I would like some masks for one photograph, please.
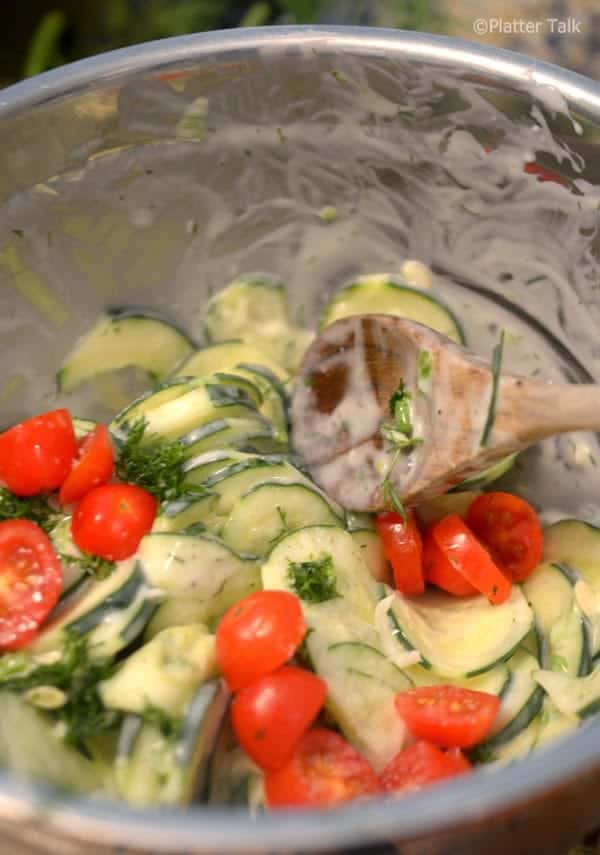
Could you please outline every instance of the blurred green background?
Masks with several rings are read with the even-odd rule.
[[[503,0],[502,5],[496,0],[19,0],[3,0],[3,26],[0,38],[0,87],[64,63],[108,50],[158,38],[220,28],[277,24],[353,24],[394,27],[455,35],[473,40],[500,45],[553,61],[591,76],[600,76],[600,0]],[[509,32],[493,31],[481,37],[474,30],[475,21],[481,18],[540,22],[533,34],[521,33],[518,26]],[[548,22],[550,16],[565,21],[572,19],[578,25],[570,32],[558,34]]]

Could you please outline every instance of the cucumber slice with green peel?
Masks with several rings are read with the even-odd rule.
[[[294,483],[283,484],[266,481],[252,488],[243,495],[235,505],[221,532],[224,541],[238,551],[262,556],[266,554],[280,537],[290,531],[309,525],[343,525],[341,521],[325,498],[316,490],[304,484]]]
[[[161,592],[149,586],[140,565],[135,558],[120,563],[108,578],[100,581],[93,581],[83,588],[81,594],[70,598],[53,613],[53,617],[27,647],[27,652],[35,654],[62,650],[67,632],[87,636],[91,657],[99,659],[110,658],[141,636],[163,596]]]
[[[415,686],[454,685],[474,691],[483,692],[501,697],[508,689],[511,679],[507,664],[502,662],[485,672],[476,676],[468,678],[451,678],[437,674],[436,672],[420,665],[412,665],[402,669]]]
[[[492,466],[484,470],[480,473],[469,478],[452,488],[451,493],[479,490],[484,489],[492,483],[504,475],[515,463],[518,454],[514,453],[504,458]]]
[[[428,291],[424,291],[405,284],[403,280],[388,274],[372,274],[359,277],[338,291],[332,298],[323,310],[320,321],[320,329],[344,317],[362,314],[388,314],[406,318],[429,327],[460,344],[464,344],[465,338],[460,323],[448,307]]]
[[[35,709],[25,701],[24,696],[3,690],[0,694],[0,766],[22,777],[51,784],[67,791],[100,795],[114,795],[113,773],[111,769],[97,760],[92,761],[62,740],[55,720],[46,714]]]
[[[188,595],[169,595],[156,611],[145,632],[145,638],[151,638],[161,630],[171,626],[179,626],[191,623],[204,623],[214,632],[219,621],[228,609],[240,600],[261,589],[260,567],[250,561],[246,561],[242,569],[226,578],[215,594],[209,599],[192,598]]]
[[[77,344],[65,360],[57,376],[57,385],[60,392],[69,392],[85,381],[101,373],[113,371],[129,366],[139,367],[156,379],[162,379],[193,351],[193,344],[185,333],[168,321],[133,309],[107,313],[101,316],[94,326]]]
[[[243,364],[258,366],[262,366],[280,381],[284,382],[288,378],[288,374],[283,368],[250,342],[238,340],[222,341],[199,350],[192,354],[178,369],[177,376],[186,377],[199,377],[208,375],[218,371],[230,371]]]
[[[246,377],[259,386],[263,397],[263,402],[260,408],[260,412],[267,420],[271,422],[277,434],[282,440],[287,442],[288,434],[288,415],[287,410],[289,401],[289,397],[284,387],[274,375],[260,366],[243,364],[235,368],[236,375]]]
[[[223,471],[233,464],[246,460],[255,459],[257,455],[226,449],[217,449],[204,452],[186,460],[182,467],[188,478],[188,483],[192,484],[201,485],[214,473]]]
[[[536,630],[541,643],[541,662],[544,668],[560,671],[574,676],[587,674],[591,666],[591,641],[587,622],[576,601],[575,594],[575,584],[578,578],[570,572],[566,566],[558,563],[544,563],[522,584],[523,592],[534,613]]]
[[[488,738],[477,746],[474,753],[477,756],[488,756],[495,753],[498,747],[509,742],[528,727],[541,710],[545,694],[533,677],[539,668],[537,660],[524,650],[518,650],[507,663],[510,675],[510,681],[501,698],[501,706]]]
[[[187,377],[166,382],[157,388],[142,395],[136,399],[119,413],[113,420],[109,426],[110,433],[119,446],[124,442],[131,427],[147,417],[147,413],[177,399],[189,391],[191,382]],[[145,443],[154,441],[147,430],[144,437]]]
[[[345,517],[345,524],[347,531],[351,532],[358,531],[375,531],[375,515],[367,512],[358,512],[345,509],[344,511]]]
[[[565,563],[578,572],[595,590],[600,590],[600,528],[590,523],[573,519],[564,519],[544,529],[544,561]]]
[[[262,567],[263,588],[285,590],[302,596],[302,592],[296,591],[291,566],[321,562],[325,559],[329,561],[337,595],[342,603],[344,608],[354,616],[372,625],[379,588],[362,558],[360,549],[350,534],[342,529],[331,526],[308,526],[284,536],[274,547]],[[304,606],[310,605],[302,600]]]
[[[61,601],[75,594],[82,586],[90,581],[90,577],[79,559],[83,559],[82,553],[74,543],[71,534],[71,516],[66,516],[55,525],[49,533],[49,537],[61,562],[63,574],[63,581],[60,599]]]
[[[523,759],[536,747],[540,731],[540,719],[539,715],[531,720],[527,727],[519,731],[513,738],[501,743],[486,753],[481,750],[474,753],[478,763],[491,763],[502,765],[514,762]]]
[[[239,418],[217,419],[196,428],[181,438],[181,442],[186,448],[188,454],[194,457],[212,449],[225,449],[254,448],[255,452],[268,453],[281,453],[287,450],[287,444],[283,444],[276,432],[268,422],[256,414],[251,418]]]
[[[197,532],[200,526],[206,530],[208,521],[218,523],[219,515],[215,513],[219,497],[215,494],[206,494],[197,499],[191,498],[185,498],[169,502],[163,505],[160,512],[155,519],[152,529],[152,533],[177,533],[193,527]]]
[[[161,590],[169,597],[187,598],[203,602],[208,602],[220,594],[226,581],[237,574],[245,574],[250,569],[254,569],[255,565],[242,557],[229,546],[216,538],[205,535],[189,535],[176,533],[148,534],[141,540],[138,552],[138,558],[148,582],[154,587]]]
[[[197,795],[202,799],[206,797],[209,779],[210,759],[225,719],[230,696],[221,680],[213,680],[201,686],[190,703],[183,719],[180,732],[174,736],[165,735],[155,726],[134,715],[127,716],[122,723],[115,767],[115,774],[118,795],[131,805],[143,807],[154,805],[188,805]]]
[[[565,715],[582,719],[595,714],[600,711],[600,669],[596,668],[592,673],[582,677],[570,676],[566,674],[543,669],[534,672],[534,677],[537,682],[546,692],[557,709]]]
[[[486,671],[508,658],[532,626],[533,614],[519,587],[514,586],[509,599],[500,605],[491,605],[484,597],[457,598],[440,591],[427,591],[420,597],[408,598],[398,594],[392,603],[388,614],[396,640],[407,650],[415,649],[420,652],[423,666],[432,668],[440,675],[450,677],[470,677]]]
[[[148,642],[128,656],[113,676],[99,684],[99,694],[104,705],[109,708],[142,715],[150,706],[173,718],[181,717],[201,684],[218,675],[215,639],[202,624],[169,627],[156,635]]]
[[[312,333],[296,327],[290,317],[285,290],[281,282],[267,275],[258,274],[241,277],[213,296],[206,307],[205,323],[208,339],[214,342],[226,341],[236,338],[246,339],[269,357],[276,364],[280,364],[288,371],[294,370],[312,338]]]
[[[385,554],[382,541],[377,532],[371,529],[355,529],[350,532],[353,539],[358,546],[361,552],[363,560],[369,569],[373,578],[379,582],[389,583],[391,579],[391,566],[388,561]]]

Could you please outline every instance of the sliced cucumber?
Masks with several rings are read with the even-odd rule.
[[[217,371],[228,371],[244,364],[263,366],[273,374],[278,380],[283,381],[287,380],[287,374],[282,367],[275,362],[265,353],[251,343],[237,339],[238,340],[221,341],[197,351],[190,356],[178,369],[178,376],[185,377],[199,377],[211,374]]]
[[[353,315],[374,313],[395,315],[415,321],[431,328],[457,342],[462,344],[465,340],[461,325],[449,308],[430,293],[407,285],[401,280],[389,274],[373,274],[359,277],[336,293],[323,310],[320,321],[321,328],[339,319]]]
[[[518,732],[514,737],[496,746],[485,757],[481,751],[478,756],[479,762],[493,763],[502,765],[520,760],[527,756],[536,746],[538,741],[540,730],[540,715],[534,717],[526,727]]]
[[[534,673],[534,677],[539,684],[547,693],[558,710],[567,716],[585,718],[600,711],[600,668],[596,668],[591,674],[583,677],[576,677],[543,669]]]
[[[148,707],[158,709],[168,716],[178,718],[183,714],[199,686],[218,674],[215,639],[201,624],[165,628],[126,659],[115,674],[99,686],[100,697],[106,707],[142,715]]]
[[[73,417],[72,419],[75,435],[78,441],[80,441],[96,427],[97,422],[89,419],[85,419],[77,417]]]
[[[158,438],[170,440],[181,439],[197,428],[219,419],[238,417],[252,417],[257,414],[256,405],[245,389],[243,382],[238,386],[229,383],[224,384],[210,378],[189,380],[172,388],[183,387],[178,394],[165,401],[156,402],[156,396],[145,397],[116,417],[111,426],[111,430],[118,437],[123,437],[137,420],[143,417],[146,422],[146,430],[143,439],[148,445]],[[191,441],[185,444],[192,445]]]
[[[498,748],[514,739],[527,728],[541,710],[544,694],[534,677],[539,667],[537,660],[526,651],[518,650],[507,663],[511,680],[502,695],[500,709],[488,738],[476,748],[474,754],[482,758],[496,755]]]
[[[206,481],[208,477],[214,473],[223,471],[233,464],[249,459],[255,458],[255,455],[226,449],[214,449],[197,455],[187,460],[183,465],[183,470],[187,476],[187,482],[190,484],[202,484]]]
[[[152,529],[152,533],[175,533],[182,532],[192,528],[196,534],[200,529],[207,530],[206,520],[210,520],[216,524],[218,517],[214,513],[219,497],[215,494],[207,494],[195,500],[191,497],[173,501],[163,505],[160,513],[155,519]]]
[[[169,380],[157,388],[147,392],[139,397],[117,414],[109,426],[110,434],[118,445],[122,445],[131,427],[141,420],[147,418],[147,413],[179,398],[189,391],[191,381],[187,378]],[[143,439],[147,442],[151,442],[152,438],[147,430]]]
[[[381,539],[375,530],[367,529],[355,529],[350,532],[353,539],[361,551],[362,556],[374,579],[379,582],[386,583],[391,582],[391,567],[386,557]]]
[[[575,600],[574,586],[576,579],[563,565],[556,563],[544,563],[523,583],[523,591],[534,613],[536,629],[541,643],[541,661],[544,668],[561,671],[573,676],[588,674],[591,662],[590,640],[586,620]]]
[[[342,525],[342,521],[336,515],[327,501],[316,489],[300,483],[280,483],[267,481],[252,488],[241,496],[240,500],[235,504],[227,521],[221,531],[221,536],[225,542],[238,551],[262,556],[268,552],[276,541],[287,532],[309,525]]]
[[[507,659],[532,626],[533,614],[520,589],[514,585],[510,598],[504,604],[492,606],[484,597],[457,598],[440,591],[428,591],[420,597],[410,599],[398,594],[391,606],[389,613],[393,633],[398,642],[407,649],[415,649],[420,652],[423,665],[431,667],[441,675],[450,677],[473,676],[493,668],[497,663]]]
[[[544,560],[550,562],[564,562],[577,569],[581,566],[600,565],[600,528],[587,522],[571,519],[564,519],[546,528],[544,532]]]
[[[475,691],[501,696],[507,691],[511,680],[510,673],[506,663],[502,662],[491,669],[476,676],[468,678],[451,678],[439,675],[434,671],[419,665],[412,665],[402,670],[416,686],[423,686],[452,684]]]
[[[61,601],[71,596],[91,579],[79,559],[83,558],[81,551],[75,545],[71,536],[71,517],[67,516],[60,520],[52,529],[49,536],[55,550],[61,561],[63,572],[63,582],[61,596]]]
[[[118,793],[124,800],[135,806],[168,805],[188,805],[197,794],[206,797],[210,762],[225,716],[229,700],[228,693],[221,681],[213,680],[201,686],[189,706],[183,720],[181,732],[176,738],[166,736],[152,724],[145,724],[141,718],[133,715],[126,717],[122,725],[116,761],[116,778]]]
[[[126,647],[142,634],[163,596],[161,592],[149,587],[138,560],[132,559],[118,565],[116,570],[107,579],[92,582],[84,588],[79,596],[70,597],[55,613],[54,618],[28,646],[27,651],[36,654],[62,649],[66,633],[75,633],[87,636],[91,655],[96,658],[109,658]]]
[[[264,589],[282,589],[296,594],[289,573],[290,564],[319,561],[325,556],[331,557],[337,593],[344,603],[344,607],[354,616],[372,625],[375,606],[379,595],[378,587],[362,558],[361,551],[350,534],[342,529],[331,526],[309,526],[286,535],[276,544],[262,568],[262,580]]]
[[[154,378],[162,379],[193,351],[193,344],[183,332],[168,321],[147,315],[138,310],[128,309],[105,314],[79,342],[67,357],[57,375],[58,391],[68,392],[97,374],[116,370],[128,366],[136,366],[146,371]]]
[[[555,740],[570,733],[579,726],[579,719],[573,715],[566,715],[560,711],[552,701],[549,696],[545,695],[542,708],[539,717],[539,729],[536,742],[536,749],[550,743],[554,743]]]
[[[5,691],[0,693],[0,766],[26,778],[49,783],[61,788],[81,793],[113,794],[112,772],[105,764],[90,760],[74,748],[66,744],[61,738],[55,722],[45,714],[36,710],[27,703],[21,695]]]
[[[284,444],[271,424],[257,414],[251,418],[220,418],[209,422],[181,437],[181,441],[186,448],[188,454],[195,457],[212,449],[219,449],[230,448],[234,450],[251,451],[255,453],[283,453],[289,448]]]
[[[210,300],[206,308],[205,319],[207,335],[212,342],[226,341],[237,338],[246,339],[263,351],[277,364],[281,364],[287,371],[293,371],[312,337],[308,331],[297,328],[290,318],[285,291],[281,282],[267,275],[250,275],[234,281]]]

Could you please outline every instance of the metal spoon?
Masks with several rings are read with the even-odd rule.
[[[315,480],[334,498],[351,510],[377,511],[400,503],[413,504],[440,494],[506,456],[550,436],[576,430],[600,430],[600,386],[554,384],[501,373],[501,347],[497,348],[491,365],[432,330],[417,323],[390,315],[366,315],[345,318],[325,328],[309,347],[301,364],[291,409],[295,448],[306,462]]]

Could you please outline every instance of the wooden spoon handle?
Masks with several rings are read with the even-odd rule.
[[[556,434],[579,430],[589,430],[600,431],[600,386],[595,385],[575,384],[571,385],[547,383],[509,376],[500,379],[496,411],[490,444],[501,444],[503,436],[511,436],[525,446]]]

